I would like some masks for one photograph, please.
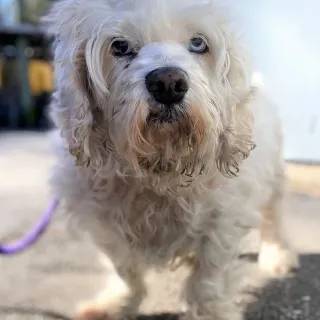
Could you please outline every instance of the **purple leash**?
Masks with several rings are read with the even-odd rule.
[[[38,240],[41,235],[46,229],[49,224],[53,214],[57,209],[59,204],[59,200],[52,200],[46,210],[43,214],[40,221],[22,238],[15,242],[10,244],[6,244],[0,243],[0,255],[10,255],[19,253],[30,247],[34,243]]]

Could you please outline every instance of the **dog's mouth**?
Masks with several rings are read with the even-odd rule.
[[[177,117],[176,112],[172,109],[167,109],[160,112],[157,112],[151,111],[148,116],[147,121],[147,122],[155,124],[162,124],[175,122],[177,121]]]
[[[163,105],[151,103],[149,105],[150,109],[149,116],[148,114],[147,121],[148,123],[159,124],[168,124],[173,123],[179,121],[184,118],[185,118],[185,111],[186,109],[184,105],[177,104],[169,105]]]

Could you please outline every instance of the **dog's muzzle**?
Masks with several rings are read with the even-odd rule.
[[[148,91],[155,100],[157,102],[168,107],[182,102],[189,88],[189,80],[188,76],[186,72],[179,68],[173,67],[162,67],[154,70],[147,74],[145,80],[146,86]]]

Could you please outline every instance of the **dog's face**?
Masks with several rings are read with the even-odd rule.
[[[58,91],[60,106],[55,110],[58,121],[69,141],[71,150],[76,152],[79,159],[102,164],[107,154],[114,154],[120,161],[124,160],[140,175],[149,174],[174,174],[197,175],[216,166],[225,174],[231,175],[237,170],[240,159],[247,156],[251,148],[250,118],[246,104],[250,95],[249,74],[243,51],[227,28],[225,22],[212,1],[187,0],[118,0],[71,0],[57,3],[48,19],[53,23],[52,29],[57,33],[56,52]],[[64,105],[63,98],[72,94],[70,105]]]

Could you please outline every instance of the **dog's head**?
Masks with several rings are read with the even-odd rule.
[[[54,115],[69,143],[71,152],[76,155],[80,163],[103,164],[110,155],[130,166],[138,175],[153,174],[198,174],[215,166],[225,175],[235,175],[241,160],[248,156],[252,147],[250,115],[247,106],[251,94],[249,70],[245,52],[229,29],[214,0],[89,0],[63,0],[55,4],[47,18],[52,32],[56,35],[55,56],[57,75],[57,93],[59,101],[54,110]]]

